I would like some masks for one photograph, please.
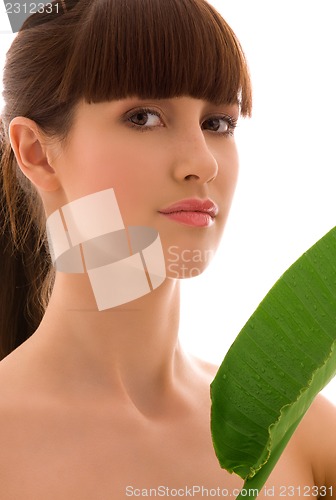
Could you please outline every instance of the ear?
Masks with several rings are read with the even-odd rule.
[[[50,164],[50,150],[53,148],[44,143],[45,138],[35,122],[25,117],[15,117],[11,122],[9,128],[9,135],[11,144],[20,168],[23,173],[39,190],[49,192],[59,189],[60,183],[55,171]]]

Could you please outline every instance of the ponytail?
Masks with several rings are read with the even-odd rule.
[[[44,226],[40,219],[43,213],[41,203],[36,193],[27,192],[28,183],[24,187],[24,180],[18,176],[18,167],[13,150],[5,135],[4,127],[1,120],[0,129],[0,359],[2,359],[33,334],[42,319],[48,300],[53,280],[53,273],[49,255],[46,245],[45,234],[41,230]]]

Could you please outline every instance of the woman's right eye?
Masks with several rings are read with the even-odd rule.
[[[133,128],[137,128],[142,131],[151,130],[155,127],[162,126],[162,122],[160,116],[156,111],[148,109],[139,109],[134,112],[130,115],[128,115],[127,120]]]

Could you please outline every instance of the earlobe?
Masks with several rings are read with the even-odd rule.
[[[9,135],[11,144],[19,166],[24,175],[34,184],[37,189],[48,192],[57,190],[60,186],[59,180],[55,171],[50,164],[48,156],[48,148],[43,141],[43,135],[34,121],[24,117],[16,117],[11,122],[9,128]]]

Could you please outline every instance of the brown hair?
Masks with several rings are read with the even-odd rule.
[[[232,30],[212,6],[204,0],[68,0],[53,3],[52,13],[36,13],[29,17],[14,40],[7,54],[3,80],[5,105],[2,115],[0,189],[0,358],[5,356],[32,334],[41,321],[52,288],[53,271],[46,243],[44,214],[41,200],[32,185],[25,179],[18,166],[9,142],[8,129],[11,120],[17,116],[27,117],[34,121],[44,133],[64,142],[71,128],[76,104],[82,99],[91,104],[136,95],[142,98],[166,98],[187,95],[217,103],[239,103],[242,116],[251,114],[251,88],[247,64],[241,47]]]

